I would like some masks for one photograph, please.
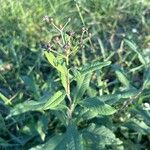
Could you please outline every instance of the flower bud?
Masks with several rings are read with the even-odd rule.
[[[49,42],[48,42],[46,47],[48,51],[50,51],[52,47],[51,43]]]
[[[53,18],[46,15],[45,17],[44,15],[43,21],[47,22],[48,23],[52,23],[53,22]]]

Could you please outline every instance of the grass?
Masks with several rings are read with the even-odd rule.
[[[85,95],[96,96],[100,96],[108,94],[113,94],[125,91],[129,92],[136,89],[139,90],[135,97],[127,98],[125,102],[121,101],[115,106],[121,114],[116,114],[110,118],[107,118],[109,123],[114,125],[114,132],[123,142],[124,149],[147,149],[150,147],[149,143],[150,139],[149,132],[150,127],[149,116],[150,118],[149,109],[150,87],[150,77],[149,73],[150,53],[150,4],[149,0],[137,0],[133,1],[129,0],[124,1],[122,0],[75,0],[47,0],[43,1],[39,0],[30,0],[26,1],[22,0],[0,0],[1,4],[0,15],[0,100],[0,149],[28,149],[45,142],[43,142],[41,137],[47,141],[58,130],[64,131],[57,118],[49,113],[42,115],[37,112],[30,112],[21,116],[13,117],[10,119],[6,119],[11,108],[17,104],[30,100],[38,100],[42,98],[51,91],[52,93],[61,86],[58,82],[59,78],[56,72],[47,62],[43,55],[43,51],[40,44],[48,42],[57,32],[50,26],[46,25],[43,21],[43,16],[48,15],[54,18],[57,24],[64,24],[71,17],[71,21],[67,27],[68,31],[75,31],[78,35],[84,27],[88,28],[90,34],[89,38],[82,49],[79,49],[78,55],[74,56],[71,65],[77,68],[94,60],[106,61],[112,61],[112,65],[108,68],[104,68],[102,72],[95,72],[96,78],[92,77],[91,86],[87,91]],[[101,118],[95,118],[97,124],[101,124]],[[79,124],[83,129],[88,123]],[[144,112],[145,104],[148,108]],[[39,120],[43,120],[41,127]],[[43,124],[45,131],[41,130]]]

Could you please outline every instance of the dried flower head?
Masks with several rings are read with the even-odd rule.
[[[70,49],[70,44],[68,42],[62,47],[66,50]]]
[[[52,23],[53,22],[53,18],[46,15],[46,16],[43,17],[43,21],[47,22],[48,23]]]
[[[87,32],[89,30],[87,28],[83,27],[82,28],[82,32]]]
[[[67,32],[66,32],[69,36],[73,37],[75,34],[75,32],[73,31],[69,31]]]
[[[51,43],[49,42],[48,42],[46,47],[48,51],[51,51],[52,47]]]

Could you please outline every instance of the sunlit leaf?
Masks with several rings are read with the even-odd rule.
[[[90,81],[91,77],[91,74],[86,74],[88,75],[79,75],[77,78],[77,84],[74,94],[74,100],[76,101],[80,100],[89,86]]]
[[[6,105],[11,104],[10,100],[0,92],[0,100],[2,100]]]
[[[110,115],[115,113],[116,112],[115,108],[114,108],[111,106],[107,104],[106,104],[98,99],[99,98],[94,97],[96,98],[89,98],[84,100],[79,103],[80,106],[81,104],[81,106],[86,108],[90,110],[88,111],[91,111],[91,113],[93,112],[97,113],[96,112],[101,115]]]
[[[81,74],[84,75],[90,73],[92,73],[94,71],[99,70],[104,67],[109,65],[112,63],[110,61],[102,62],[96,61],[98,62],[95,62],[86,66],[83,67],[81,71]]]
[[[54,108],[61,103],[64,99],[66,95],[64,92],[60,91],[57,92],[47,101],[43,107],[43,110],[52,109]]]

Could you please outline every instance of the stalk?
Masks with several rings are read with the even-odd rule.
[[[72,117],[73,107],[73,103],[70,93],[70,85],[69,72],[69,56],[67,51],[66,53],[66,58],[67,72],[67,97],[69,101],[68,114],[69,121]]]

